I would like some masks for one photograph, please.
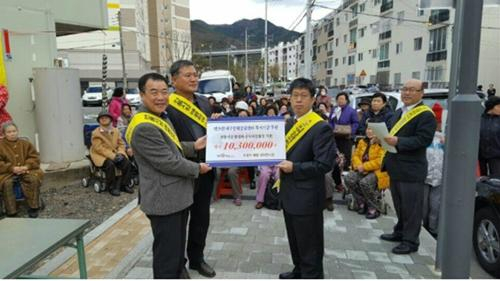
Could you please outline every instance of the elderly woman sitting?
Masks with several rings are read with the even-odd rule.
[[[120,190],[124,191],[128,193],[133,193],[133,190],[127,185],[130,181],[131,169],[131,165],[128,159],[125,149],[125,144],[118,129],[112,126],[112,117],[109,112],[104,111],[99,114],[97,120],[100,126],[92,132],[90,155],[93,163],[98,167],[102,167],[105,173],[106,185],[111,195],[116,196],[120,196]],[[117,176],[116,169],[120,170],[122,174],[121,176]]]
[[[43,176],[43,172],[40,168],[40,160],[39,155],[35,148],[29,141],[18,138],[18,127],[12,122],[3,123],[2,130],[4,138],[0,140],[0,186],[2,191],[4,204],[8,216],[17,216],[17,209],[16,198],[14,188],[19,184],[29,207],[28,214],[32,219],[38,217],[40,188]]]

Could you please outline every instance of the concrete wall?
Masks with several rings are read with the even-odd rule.
[[[35,122],[34,104],[31,98],[31,85],[28,78],[33,77],[32,69],[36,67],[53,67],[53,61],[57,58],[56,35],[55,21],[82,25],[91,23],[91,27],[79,26],[83,28],[96,28],[100,23],[104,29],[107,25],[103,23],[102,17],[107,19],[99,8],[102,1],[98,0],[85,1],[85,8],[80,0],[53,1],[47,0],[34,1],[22,0],[6,0],[0,2],[0,16],[1,28],[9,30],[12,59],[5,61],[10,99],[6,108],[20,128],[21,134],[34,142],[36,129]]]

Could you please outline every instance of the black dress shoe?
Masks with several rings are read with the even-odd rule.
[[[179,277],[181,279],[191,279],[187,269],[184,267],[181,272],[181,273]]]
[[[407,254],[409,254],[413,252],[417,252],[418,251],[418,247],[409,245],[410,244],[404,243],[400,243],[400,244],[392,249],[392,253],[400,255]]]
[[[134,193],[133,189],[128,186],[122,186],[121,189],[121,191],[123,191],[130,194]]]
[[[114,189],[110,189],[109,191],[112,196],[120,196],[120,190],[116,188]]]
[[[387,241],[394,242],[402,242],[402,237],[403,236],[392,233],[389,233],[391,234],[382,234],[380,237],[380,239]]]
[[[191,265],[190,263],[189,268],[198,271],[199,274],[203,276],[211,278],[216,276],[216,273],[213,268],[204,261],[203,261],[198,265]]]
[[[40,209],[35,208],[37,209],[33,208],[29,208],[31,209],[28,209],[28,216],[31,218],[37,218],[38,216],[38,210]]]
[[[287,272],[283,273],[280,273],[279,275],[279,279],[300,279],[301,277],[300,273],[292,272]]]

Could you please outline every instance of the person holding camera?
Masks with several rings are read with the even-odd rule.
[[[111,195],[115,196],[119,196],[121,191],[129,193],[133,193],[133,190],[127,185],[130,181],[131,169],[131,165],[128,159],[125,149],[125,144],[118,129],[112,126],[112,116],[108,111],[104,111],[98,114],[97,120],[100,126],[93,131],[91,140],[92,144],[90,150],[90,155],[93,163],[98,167],[102,167],[106,175],[106,185]],[[121,171],[121,176],[117,176],[116,172],[117,169]]]

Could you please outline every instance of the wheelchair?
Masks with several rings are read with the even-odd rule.
[[[92,160],[89,153],[85,154],[89,162],[89,176],[84,177],[81,181],[81,185],[86,188],[92,186],[95,192],[98,193],[106,191],[108,187],[106,185],[106,175],[104,171],[101,167],[97,167]],[[85,124],[84,127],[84,143],[88,150],[90,150],[91,144],[92,131],[98,127],[99,127],[99,124]],[[127,187],[132,188],[139,183],[138,170],[135,161],[130,161],[132,168],[132,176],[130,181]],[[121,171],[117,169],[116,174],[117,176],[121,176]]]

